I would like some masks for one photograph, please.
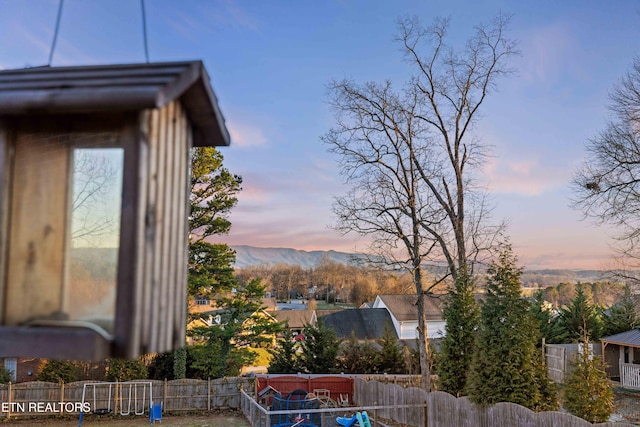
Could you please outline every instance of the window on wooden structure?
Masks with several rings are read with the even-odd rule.
[[[88,321],[101,327],[111,334],[115,314],[118,252],[120,236],[120,221],[124,152],[122,148],[74,148],[72,155],[71,183],[72,187],[70,200],[71,218],[69,236],[68,270],[65,311],[72,320]]]
[[[5,299],[4,304],[4,322],[8,325],[36,324],[82,326],[82,322],[88,322],[108,333],[112,333],[115,311],[116,277],[120,230],[121,202],[124,150],[118,146],[118,135],[114,133],[19,133],[15,137],[11,162],[10,212],[7,222],[9,232]]]

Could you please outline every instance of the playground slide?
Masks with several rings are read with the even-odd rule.
[[[349,418],[347,417],[337,417],[336,419],[337,423],[344,427],[355,427],[357,422],[357,427],[371,427],[370,420],[366,411],[361,412],[357,412],[354,416]]]

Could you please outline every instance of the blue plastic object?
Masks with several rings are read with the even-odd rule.
[[[366,411],[363,411],[361,415],[362,417],[363,424],[362,427],[371,427],[371,425],[369,417]]]
[[[152,404],[151,408],[150,409],[150,416],[149,414],[150,424],[156,423],[154,422],[156,421],[161,421],[162,419],[162,404],[160,403],[158,404]]]
[[[319,413],[312,413],[307,411],[314,409],[318,409],[320,406],[318,399],[307,399],[303,398],[308,394],[305,390],[293,390],[286,398],[277,393],[273,398],[271,409],[273,411],[296,411],[289,414],[277,414],[271,415],[271,427],[290,427],[295,425],[297,427],[316,427],[321,425],[321,417]]]
[[[355,415],[351,417],[337,417],[336,420],[337,423],[344,427],[353,427],[358,421],[356,415]]]

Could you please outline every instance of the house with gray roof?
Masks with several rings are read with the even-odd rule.
[[[293,334],[295,336],[302,334],[306,325],[310,325],[315,326],[317,323],[317,316],[315,310],[279,310],[272,313],[278,322],[285,322],[288,328]]]
[[[399,295],[378,295],[373,304],[373,308],[365,311],[381,308],[388,310],[394,327],[400,340],[415,340],[418,335],[417,329],[418,325],[417,295],[397,294]],[[445,333],[445,322],[443,318],[443,304],[441,298],[434,296],[425,295],[425,307],[427,322],[427,339],[442,338]]]
[[[335,332],[337,338],[347,340],[351,338],[352,334],[360,341],[374,341],[380,338],[384,335],[385,323],[397,337],[389,311],[383,308],[376,309],[348,309],[321,316],[325,326],[327,329],[332,328]]]

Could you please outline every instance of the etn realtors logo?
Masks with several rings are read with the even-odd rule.
[[[0,402],[0,413],[55,413],[62,414],[67,413],[90,412],[91,410],[90,402]]]

